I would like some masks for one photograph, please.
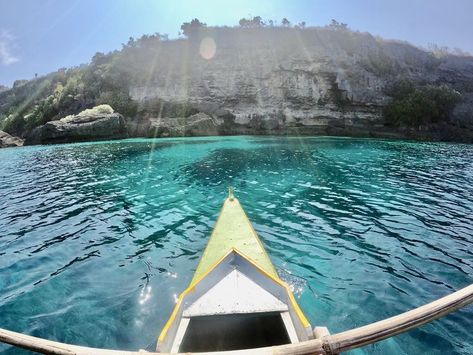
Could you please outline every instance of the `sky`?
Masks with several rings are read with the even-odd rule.
[[[271,0],[168,0],[0,0],[0,84],[11,86],[15,79],[31,79],[36,74],[43,75],[63,67],[69,67],[89,62],[91,57],[97,52],[106,52],[121,48],[121,44],[126,42],[130,36],[136,37],[157,32],[169,34],[170,38],[176,38],[182,23],[196,18],[210,25],[237,25],[240,18],[259,15],[264,19],[280,20],[285,16],[293,23],[305,21],[307,25],[321,26],[327,24],[333,19],[346,23],[354,30],[366,31],[389,39],[404,40],[416,45],[425,47],[431,43],[452,48],[458,48],[473,53],[473,0]]]

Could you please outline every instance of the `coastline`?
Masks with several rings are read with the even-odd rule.
[[[284,132],[280,131],[256,132],[248,130],[242,130],[238,132],[228,132],[221,134],[210,134],[203,132],[184,135],[155,136],[145,135],[129,135],[100,138],[88,137],[84,139],[58,142],[46,142],[5,147],[1,150],[8,148],[21,148],[27,146],[35,146],[58,145],[81,143],[92,143],[106,141],[114,141],[132,139],[173,139],[178,138],[233,137],[247,136],[252,137],[265,137],[310,138],[321,138],[325,137],[329,138],[362,139],[366,139],[387,140],[430,143],[473,144],[473,137],[466,138],[464,137],[457,137],[453,139],[447,139],[437,136],[429,135],[430,132],[420,132],[423,134],[407,134],[397,131],[360,131],[355,134],[349,134],[345,131],[317,130],[308,131],[290,130]]]

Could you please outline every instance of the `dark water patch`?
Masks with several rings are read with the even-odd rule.
[[[283,171],[289,171],[296,168],[301,169],[307,167],[311,168],[310,160],[314,160],[312,153],[291,147],[284,147],[280,145],[265,147],[256,147],[248,149],[235,148],[215,150],[203,159],[188,166],[183,167],[182,172],[189,180],[204,185],[215,185],[228,184],[249,171],[257,170],[264,174],[278,175]]]

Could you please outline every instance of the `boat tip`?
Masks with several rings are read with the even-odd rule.
[[[229,186],[228,189],[228,198],[231,202],[232,201],[235,199],[234,193],[234,190],[232,186]]]

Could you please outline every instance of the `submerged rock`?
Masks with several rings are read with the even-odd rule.
[[[218,128],[221,123],[220,120],[214,118],[204,113],[198,113],[185,118],[151,119],[150,132],[152,136],[159,136],[163,137],[168,136],[182,136],[205,135],[218,135],[219,131]]]
[[[0,148],[13,147],[22,146],[24,142],[23,140],[17,137],[11,135],[3,131],[0,131]]]
[[[25,144],[37,144],[60,143],[119,138],[123,138],[127,136],[125,121],[124,117],[118,113],[115,113],[113,109],[108,105],[101,105],[93,108],[85,110],[76,115],[70,115],[56,121],[51,121],[33,130],[26,138]]]
[[[201,112],[200,112],[188,117],[172,117],[152,118],[143,119],[138,121],[134,120],[129,120],[127,124],[129,136],[163,137],[184,136],[194,136],[217,135],[221,134],[221,127],[224,121]]]

